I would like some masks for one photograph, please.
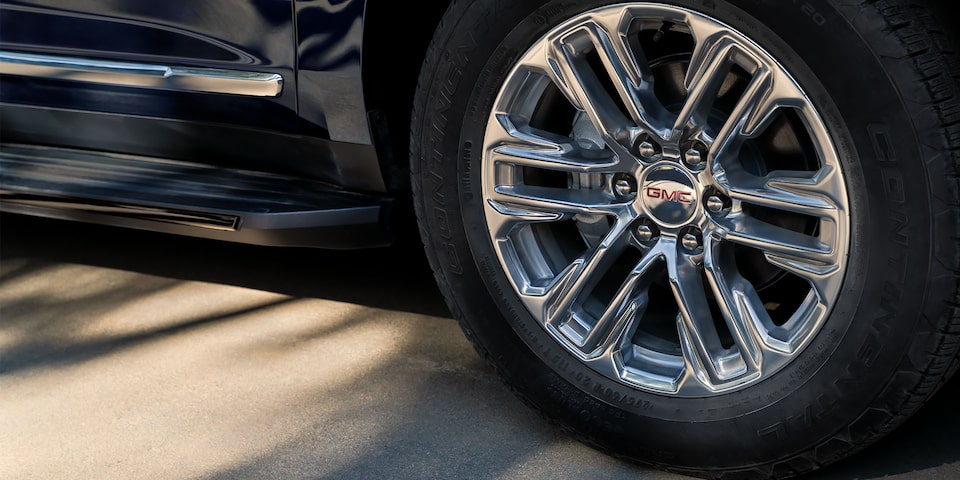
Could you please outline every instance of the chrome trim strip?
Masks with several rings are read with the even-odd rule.
[[[6,190],[0,190],[0,211],[7,211],[12,204],[34,207],[48,208],[114,216],[222,231],[234,232],[239,230],[242,220],[236,215],[222,214],[161,207],[154,207],[130,203],[105,201],[77,198],[60,198],[11,192]]]
[[[177,67],[149,64],[96,60],[72,57],[19,53],[0,51],[0,74],[14,75],[133,87],[265,97],[276,97],[281,93],[283,80],[280,74],[207,68]]]

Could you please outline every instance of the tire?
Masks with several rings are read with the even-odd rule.
[[[522,400],[588,444],[615,455],[676,472],[711,478],[785,478],[832,463],[873,443],[916,411],[957,369],[960,344],[958,285],[960,222],[960,91],[955,51],[924,5],[899,0],[774,2],[758,0],[670,0],[623,4],[607,0],[503,1],[453,1],[436,32],[420,75],[412,120],[411,165],[415,207],[427,254],[449,306],[473,345]]]

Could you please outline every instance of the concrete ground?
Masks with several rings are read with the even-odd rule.
[[[6,215],[0,218],[0,479],[358,478],[537,478],[682,479],[615,460],[573,441],[519,403],[477,357],[447,313],[417,246],[357,252],[270,249]],[[960,478],[960,381],[953,381],[919,415],[883,442],[813,478],[873,478],[934,479]]]

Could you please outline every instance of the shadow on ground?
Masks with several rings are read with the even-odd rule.
[[[5,215],[0,220],[0,340],[1,410],[11,415],[0,426],[22,441],[8,445],[0,438],[0,451],[23,452],[18,470],[2,474],[13,465],[0,466],[0,478],[48,474],[63,478],[183,477],[212,478],[611,478],[674,479],[678,477],[622,463],[581,446],[520,405],[476,357],[449,316],[418,244],[409,238],[398,247],[355,252],[263,248]],[[912,420],[879,444],[812,477],[829,479],[876,478],[899,474],[904,478],[956,478],[960,454],[955,433],[960,430],[960,379],[953,381]]]
[[[302,298],[321,298],[393,310],[437,316],[450,315],[433,281],[432,275],[418,239],[405,235],[397,247],[350,251],[337,251],[299,248],[269,248],[109,227],[22,217],[15,215],[3,215],[0,219],[0,247],[4,258],[28,257],[33,261],[21,271],[10,272],[5,277],[17,276],[47,264],[65,262],[119,269],[173,279],[200,281],[237,286]]]

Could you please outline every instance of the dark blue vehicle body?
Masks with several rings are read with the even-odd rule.
[[[389,125],[402,125],[407,119],[420,58],[441,7],[415,33],[406,35],[408,62],[387,62],[394,54],[364,46],[373,25],[387,38],[399,30],[390,17],[396,7],[384,2],[376,9],[366,0],[3,0],[0,4],[0,52],[57,59],[278,75],[283,79],[277,96],[255,96],[183,89],[164,85],[146,87],[22,72],[8,57],[0,70],[0,157],[0,206],[3,210],[262,244],[337,247],[364,247],[388,242],[387,221],[394,194],[406,187],[402,142],[389,143]],[[101,182],[60,182],[35,176],[38,164],[64,178],[93,178]],[[189,173],[190,183],[161,181]],[[218,226],[204,228],[204,217],[216,217]],[[147,172],[135,178],[128,172]]]

